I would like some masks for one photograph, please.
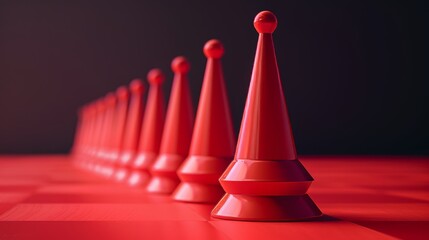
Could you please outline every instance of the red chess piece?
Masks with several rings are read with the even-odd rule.
[[[96,160],[95,156],[99,149],[100,145],[100,139],[103,126],[104,116],[104,103],[100,98],[89,105],[90,123],[90,131],[88,134],[88,144],[84,151],[84,161],[87,168],[92,168],[94,160]]]
[[[103,126],[104,118],[104,108],[105,110],[103,99],[99,99],[94,102],[94,121],[95,129],[93,138],[92,142],[92,146],[89,153],[90,157],[93,158],[98,150],[100,146],[100,139]]]
[[[96,161],[100,162],[101,159],[105,151],[106,147],[106,139],[108,135],[109,121],[110,123],[109,114],[109,94],[105,96],[106,97],[100,99],[99,102],[100,111],[99,114],[101,125],[99,129],[98,140],[96,152],[94,152],[94,157]],[[110,97],[112,97],[111,95],[110,93]]]
[[[87,145],[86,138],[89,132],[89,122],[90,124],[89,115],[89,109],[88,104],[84,106],[80,107],[77,112],[78,117],[75,134],[74,141],[71,151],[71,153],[75,162],[80,161],[82,156],[80,155],[82,154],[84,149]]]
[[[188,154],[192,132],[193,122],[193,114],[191,98],[187,74],[190,68],[189,62],[183,57],[176,57],[171,64],[172,69],[175,74],[168,107],[161,144],[160,154],[151,168],[152,178],[147,186],[147,191],[157,193],[172,193],[180,181],[176,172],[180,165]]]
[[[71,149],[71,153],[74,157],[73,160],[77,160],[76,157],[79,153],[79,148],[81,147],[85,133],[85,129],[86,117],[85,107],[80,107],[77,112],[77,123],[75,131],[74,140],[73,145]]]
[[[305,219],[320,216],[321,212],[306,193],[313,179],[297,158],[290,122],[278,70],[272,37],[274,31],[277,25],[277,20],[274,14],[268,11],[264,11],[255,16],[254,25],[259,35],[253,71],[240,131],[235,158],[220,178],[220,183],[227,193],[211,212],[213,217],[235,220],[276,221],[285,221]]]
[[[140,139],[140,144],[138,153],[133,165],[136,170],[130,177],[129,182],[132,185],[142,185],[149,179],[149,170],[159,153],[162,134],[164,126],[165,108],[164,98],[162,90],[162,84],[165,78],[164,75],[160,69],[152,69],[148,74],[148,79],[150,86],[145,111],[142,128]]]
[[[92,140],[94,135],[95,109],[95,105],[92,101],[91,103],[87,104],[83,107],[83,125],[84,129],[81,136],[82,140],[83,141],[79,144],[77,157],[76,158],[81,166],[84,167],[88,161],[88,158],[93,146],[92,144]]]
[[[131,94],[130,99],[130,103],[127,116],[125,133],[122,152],[119,159],[120,164],[124,166],[129,166],[134,158],[137,152],[138,148],[141,126],[143,114],[143,96],[144,88],[143,84],[140,79],[134,79],[130,84],[130,88]]]
[[[109,150],[107,156],[107,160],[112,161],[116,161],[119,157],[122,150],[122,146],[125,133],[125,127],[128,109],[129,97],[129,92],[127,88],[122,86],[117,89],[116,93],[117,103],[112,113],[113,115],[112,132],[110,138],[110,143]]]
[[[109,128],[111,120],[110,115],[110,109],[113,102],[113,94],[109,93],[103,98],[98,101],[99,112],[98,113],[98,119],[100,124],[100,128],[98,129],[97,140],[95,148],[92,154],[92,162],[93,162],[92,166],[94,171],[98,173],[102,166],[108,143],[109,135]]]
[[[103,127],[103,122],[104,103],[100,100],[102,99],[98,99],[92,104],[93,114],[93,118],[92,122],[93,128],[90,147],[87,152],[89,160],[92,161],[100,145],[99,143],[100,141],[101,131]]]
[[[79,136],[79,141],[77,151],[78,156],[76,157],[80,160],[85,157],[85,155],[90,147],[93,128],[93,115],[94,117],[93,110],[93,104],[86,104],[82,109],[81,114],[82,118]]]
[[[224,82],[220,58],[222,57],[224,50],[222,44],[217,40],[209,40],[204,47],[204,53],[207,58],[207,63],[195,123],[189,155],[178,171],[178,175],[182,181],[173,194],[175,200],[191,202],[217,202],[223,196],[224,192],[218,181],[219,178],[233,158],[235,145],[235,138],[233,130],[227,95]]]
[[[103,161],[107,160],[109,159],[110,151],[111,151],[114,138],[114,128],[115,114],[117,103],[117,98],[115,94],[113,93],[108,93],[105,98],[106,106],[105,113],[105,120],[104,127],[102,135],[102,146],[98,154],[98,157]]]

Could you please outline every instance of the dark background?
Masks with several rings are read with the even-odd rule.
[[[412,1],[217,1],[39,1],[0,0],[0,153],[67,152],[72,144],[78,107],[138,77],[145,78],[148,69],[159,67],[165,71],[168,80],[164,92],[168,96],[171,83],[170,61],[176,55],[186,55],[193,65],[190,75],[194,105],[196,109],[205,63],[202,46],[209,39],[218,37],[224,44],[226,51],[223,61],[224,70],[235,128],[238,132],[250,78],[258,34],[253,27],[253,18],[261,10],[271,10],[276,14],[279,22],[274,38],[280,72],[292,122],[299,154],[429,154],[428,125],[428,102],[427,21],[428,7]]]

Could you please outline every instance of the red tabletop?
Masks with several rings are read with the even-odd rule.
[[[214,205],[184,203],[172,201],[169,196],[144,193],[143,189],[120,184],[75,167],[69,156],[61,155],[34,155],[30,156],[0,156],[0,239],[189,239],[396,239],[426,239],[429,233],[429,157],[311,156],[302,156],[300,160],[315,179],[309,194],[325,215],[318,220],[299,222],[247,222],[212,219],[209,214]]]

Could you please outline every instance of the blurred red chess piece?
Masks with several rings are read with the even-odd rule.
[[[105,100],[106,106],[105,104],[104,121],[103,130],[101,139],[102,145],[98,153],[97,157],[104,163],[109,159],[109,155],[113,145],[114,137],[115,115],[117,104],[117,97],[115,93],[111,92],[106,95]]]
[[[190,68],[189,62],[183,57],[180,56],[173,59],[171,66],[175,75],[174,78],[162,137],[160,153],[150,171],[153,176],[147,186],[147,191],[157,193],[172,193],[180,181],[176,172],[180,165],[188,154],[192,132],[193,122],[193,114],[191,98],[187,74]]]
[[[79,153],[78,158],[80,166],[86,168],[90,168],[92,158],[92,154],[96,146],[95,142],[96,142],[97,133],[98,125],[97,127],[98,115],[98,101],[93,101],[85,106],[84,113],[85,111],[85,123],[83,123],[84,127],[83,138],[83,142],[79,148]]]
[[[75,134],[73,145],[71,151],[72,157],[73,155],[73,160],[77,163],[83,163],[82,159],[84,158],[84,153],[85,153],[89,143],[88,142],[91,129],[91,111],[90,104],[86,104],[77,110],[78,119]]]
[[[130,95],[128,89],[124,86],[122,86],[117,89],[116,93],[118,101],[117,106],[115,110],[115,119],[113,129],[112,140],[112,144],[111,149],[108,155],[108,159],[111,161],[114,161],[118,159],[122,151],[127,117],[129,101]]]
[[[134,79],[130,84],[130,92],[131,90],[130,102],[127,119],[124,140],[123,146],[123,150],[120,156],[119,161],[121,165],[129,165],[131,161],[137,152],[142,119],[143,115],[143,96],[144,88],[143,84],[140,79]]]
[[[100,163],[104,154],[106,148],[107,140],[107,139],[109,132],[108,130],[110,121],[109,114],[110,105],[113,103],[113,99],[112,93],[108,93],[106,96],[100,99],[100,112],[101,124],[98,142],[98,146],[96,152],[94,153],[94,157],[98,163]]]
[[[152,69],[147,76],[150,86],[146,105],[141,134],[140,139],[140,144],[138,153],[133,163],[133,167],[135,170],[129,178],[129,185],[144,185],[149,178],[149,170],[159,153],[162,134],[164,125],[165,109],[164,98],[162,90],[162,84],[165,78],[164,75],[160,69]]]
[[[107,95],[99,100],[99,111],[98,113],[99,117],[100,125],[97,142],[96,147],[92,155],[92,169],[97,173],[101,174],[101,170],[103,166],[105,158],[104,158],[109,142],[109,135],[110,133],[109,128],[111,124],[111,109],[114,104],[115,100],[114,98],[114,94],[108,93]]]
[[[92,137],[91,146],[88,151],[87,154],[87,159],[89,169],[93,168],[96,162],[96,155],[101,145],[101,138],[103,127],[104,120],[105,104],[102,98],[96,100],[93,105],[94,113],[93,126],[94,124],[94,133]]]
[[[252,76],[238,140],[235,158],[220,178],[220,182],[226,193],[211,213],[213,217],[236,220],[271,221],[289,221],[306,219],[319,216],[322,214],[315,204],[306,193],[313,179],[300,162],[297,157],[292,131],[278,70],[272,36],[277,24],[277,20],[274,14],[268,11],[264,11],[255,16],[254,25],[259,35]]]
[[[139,79],[134,79],[130,84],[130,99],[128,111],[125,128],[125,133],[123,141],[122,150],[117,161],[119,165],[114,174],[115,179],[118,181],[122,181],[126,180],[129,175],[129,170],[128,168],[131,164],[137,153],[142,122],[144,103],[143,99],[144,87],[143,82]]]
[[[204,47],[204,53],[207,58],[207,63],[193,132],[191,146],[188,158],[181,166],[178,171],[178,175],[182,181],[172,196],[175,200],[193,202],[218,202],[224,193],[218,181],[221,175],[233,158],[235,145],[235,139],[232,124],[227,95],[225,87],[220,59],[224,52],[222,44],[217,40],[214,39],[207,42]]]

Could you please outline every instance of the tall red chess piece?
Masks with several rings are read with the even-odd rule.
[[[220,178],[220,183],[227,193],[211,212],[213,217],[235,220],[270,221],[289,221],[305,219],[320,216],[321,212],[306,193],[313,179],[297,158],[290,122],[278,70],[272,36],[277,24],[277,20],[274,14],[268,11],[264,11],[255,16],[254,25],[259,35],[252,76],[238,140],[235,158]]]
[[[187,156],[191,139],[193,124],[193,114],[191,98],[187,74],[190,69],[190,64],[185,58],[180,56],[173,60],[171,65],[172,69],[175,74],[174,78],[162,137],[160,154],[151,168],[152,178],[147,186],[147,191],[157,193],[172,193],[180,181],[177,175],[176,171]]]
[[[138,147],[144,106],[143,103],[143,98],[144,86],[140,79],[134,79],[130,84],[130,89],[131,93],[126,125],[123,147],[122,152],[120,155],[119,161],[121,165],[129,166],[136,155]]]
[[[227,95],[224,82],[222,69],[220,60],[224,52],[221,42],[213,39],[207,42],[204,47],[204,53],[207,58],[207,63],[194,127],[190,151],[188,157],[178,170],[178,175],[182,181],[172,196],[175,200],[191,202],[212,202],[216,203],[223,196],[224,192],[219,183],[219,178],[233,158],[235,146],[235,138],[233,130]]]
[[[133,163],[133,167],[136,171],[130,176],[129,183],[132,185],[144,185],[147,181],[149,177],[149,170],[159,153],[162,134],[164,125],[165,109],[164,97],[162,90],[162,84],[165,78],[164,75],[160,69],[152,69],[147,76],[150,86],[147,100],[141,133],[139,151]]]

